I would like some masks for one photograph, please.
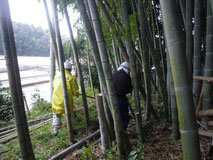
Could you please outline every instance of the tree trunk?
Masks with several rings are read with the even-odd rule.
[[[200,160],[201,156],[200,153],[200,149],[199,140],[196,121],[195,112],[193,105],[193,97],[188,69],[187,61],[185,53],[185,42],[182,35],[184,34],[182,30],[181,17],[177,9],[177,5],[175,1],[171,0],[166,1],[164,0],[160,0],[160,3],[162,12],[164,28],[167,44],[172,71],[175,89],[178,109],[179,118],[179,122],[181,135],[183,152],[183,156],[185,160]]]

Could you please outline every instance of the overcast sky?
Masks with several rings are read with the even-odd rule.
[[[32,24],[35,26],[40,26],[44,29],[48,29],[48,25],[46,19],[46,17],[43,5],[42,0],[40,0],[42,2],[40,3],[39,4],[38,0],[9,0],[10,9],[12,20],[13,21],[14,21],[27,24]],[[66,23],[65,18],[60,22],[60,30],[62,35],[66,35],[68,37],[69,34],[68,31]],[[72,22],[76,21],[77,17],[78,17],[76,13],[75,12],[75,16],[72,16],[71,19],[71,23],[73,24]],[[50,14],[51,14],[51,6],[50,4],[51,0],[47,0],[48,5]],[[74,36],[76,36],[75,30],[73,28]]]

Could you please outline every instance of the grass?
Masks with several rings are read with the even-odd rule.
[[[63,124],[60,130],[59,129],[59,134],[55,137],[53,137],[53,134],[52,123],[50,123],[37,129],[32,130],[30,133],[31,140],[33,147],[36,159],[43,160],[49,159],[51,157],[55,155],[65,149],[69,146],[72,145],[69,141],[65,121],[65,117],[63,114],[62,120],[62,124]],[[79,98],[74,98],[75,111],[76,110],[81,110],[77,112],[76,111],[75,123],[74,127],[78,134],[78,135],[75,136],[75,140],[79,141],[82,137],[83,134],[86,133],[86,124],[85,119],[84,112],[82,108],[83,104],[81,96],[79,96]],[[33,111],[32,109],[31,115],[27,114],[27,118],[30,119],[34,119],[34,118],[39,116],[44,115],[51,113],[51,104],[48,103],[44,100],[36,93],[33,98],[35,99],[34,106]],[[19,147],[18,140],[17,138],[9,142],[0,147],[1,152],[7,151],[9,151],[1,155],[1,158],[5,160],[9,160],[21,158],[21,153]],[[89,111],[91,124],[97,123],[98,122],[97,115],[97,111],[95,101],[94,99],[87,98],[88,105],[90,109]],[[86,91],[87,95],[92,96],[90,89],[86,89]]]

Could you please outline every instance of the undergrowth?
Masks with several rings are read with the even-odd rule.
[[[36,159],[41,160],[46,160],[65,149],[72,144],[69,140],[65,121],[65,117],[63,114],[62,121],[62,126],[57,136],[55,138],[53,135],[52,122],[37,129],[30,131],[30,135]],[[86,125],[83,107],[83,102],[81,96],[78,98],[74,97],[74,104],[76,113],[74,127],[77,132],[77,136],[74,136],[75,140],[78,141],[83,138],[82,136],[86,131]],[[28,120],[33,119],[37,117],[51,113],[51,104],[45,101],[40,95],[38,90],[33,96],[33,108],[30,115],[28,112],[27,116]],[[18,139],[16,138],[7,143],[0,147],[0,151],[4,152],[1,156],[2,159],[7,160],[17,159],[21,158],[21,153],[19,148]],[[87,98],[88,105],[89,109],[90,123],[98,123],[97,117],[97,113],[96,109],[95,100]],[[87,89],[87,95],[92,96],[89,89]]]

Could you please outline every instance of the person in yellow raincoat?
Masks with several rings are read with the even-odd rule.
[[[53,129],[54,135],[57,135],[60,128],[62,124],[61,121],[62,114],[64,114],[65,113],[64,102],[63,92],[61,75],[60,73],[54,77],[53,86],[54,90],[53,88],[52,106],[53,116]],[[68,97],[69,101],[70,108],[72,120],[73,123],[74,110],[73,112],[73,96],[78,96],[79,94],[79,89],[76,78],[71,74],[72,67],[71,63],[69,63],[68,61],[64,63],[65,74],[66,80]]]

